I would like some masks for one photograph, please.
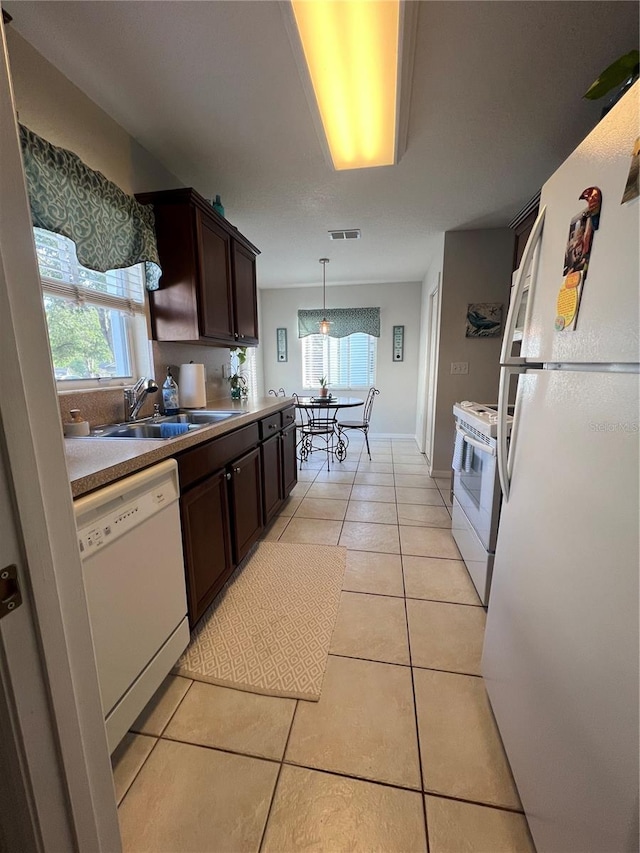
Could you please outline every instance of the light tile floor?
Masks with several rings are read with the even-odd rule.
[[[170,675],[113,756],[114,776],[125,853],[144,851],[180,853],[347,851],[404,853],[533,853],[534,848],[479,672],[485,615],[450,532],[448,481],[430,479],[425,460],[413,441],[372,439],[372,462],[357,439],[350,444],[346,462],[328,472],[321,462],[303,466],[295,491],[264,535],[264,540],[344,545],[348,548],[343,593],[319,703],[254,695]]]

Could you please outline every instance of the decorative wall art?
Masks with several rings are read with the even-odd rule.
[[[404,360],[404,325],[393,326],[393,362],[399,362]]]
[[[466,321],[466,331],[465,336],[475,338],[498,337],[502,335],[503,312],[503,303],[474,303],[468,305]]]
[[[288,362],[287,337],[287,328],[277,328],[276,332],[277,336],[277,362]]]

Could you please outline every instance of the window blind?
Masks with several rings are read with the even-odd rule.
[[[375,376],[377,341],[375,337],[362,333],[356,333],[343,338],[332,338],[320,334],[308,335],[302,339],[303,388],[317,388],[321,377],[326,376],[330,386],[348,389],[367,388],[375,383]]]
[[[39,228],[34,228],[34,237],[43,291],[50,295],[65,298],[81,304],[88,303],[102,307],[144,314],[144,271],[141,263],[126,269],[111,270],[103,273],[83,267],[78,261],[74,242],[60,234],[55,234]]]

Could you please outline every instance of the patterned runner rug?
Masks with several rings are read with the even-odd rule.
[[[342,547],[260,542],[238,567],[192,633],[191,642],[177,663],[174,672],[193,679],[256,693],[319,701],[332,632],[336,621],[346,561],[346,549]]]

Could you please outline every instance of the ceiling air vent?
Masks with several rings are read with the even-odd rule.
[[[361,235],[360,229],[348,229],[346,230],[331,230],[327,233],[329,233],[330,240],[336,241],[337,240],[355,240],[360,239]]]

